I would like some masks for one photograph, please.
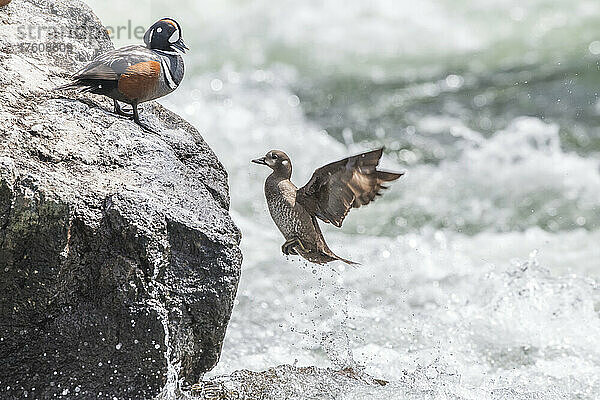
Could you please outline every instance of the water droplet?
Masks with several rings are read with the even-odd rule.
[[[486,105],[487,103],[487,97],[484,95],[478,95],[473,98],[473,102],[476,107],[482,107]]]
[[[595,41],[591,42],[588,48],[590,53],[594,55],[596,55],[600,54],[600,41]]]
[[[293,95],[288,98],[288,104],[292,107],[296,107],[300,104],[300,100],[298,96],[294,95]]]
[[[463,84],[465,79],[458,75],[451,74],[446,77],[445,81],[448,88],[452,89],[456,89],[460,88]]]
[[[223,83],[220,79],[216,78],[212,80],[211,79],[210,85],[212,90],[216,92],[220,91],[223,87]]]

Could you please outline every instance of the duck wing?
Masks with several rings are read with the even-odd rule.
[[[110,51],[99,56],[72,76],[72,79],[76,81],[101,80],[103,81],[110,80],[118,81],[121,75],[125,73],[141,63],[154,62],[158,62],[159,58],[150,50],[145,47],[137,45],[133,45]]]
[[[341,227],[344,219],[349,212],[351,208],[358,208],[371,202],[386,188],[383,183],[393,181],[401,177],[405,173],[400,173],[376,170],[383,153],[382,148],[343,159],[326,165],[316,170],[307,184],[297,191],[297,200],[309,213],[325,222]]]

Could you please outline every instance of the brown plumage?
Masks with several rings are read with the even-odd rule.
[[[286,240],[282,248],[283,254],[298,254],[312,262],[323,264],[331,261],[338,260],[351,264],[356,264],[337,256],[329,249],[320,230],[317,219],[340,227],[351,208],[357,208],[374,200],[386,187],[383,183],[393,181],[401,177],[403,173],[388,172],[376,170],[384,149],[378,149],[328,164],[316,170],[307,184],[299,189],[290,181],[292,170],[291,160],[283,151],[272,150],[263,157],[252,162],[269,166],[274,172],[265,180],[265,193],[271,216]]]

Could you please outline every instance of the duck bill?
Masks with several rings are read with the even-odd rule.
[[[254,159],[253,158],[252,163],[254,163],[262,165],[267,165],[265,157],[260,157],[262,158]]]
[[[189,49],[185,44],[183,40],[184,39],[181,39],[175,43],[172,44],[173,48],[174,47],[183,53],[186,53],[186,50],[190,50]]]

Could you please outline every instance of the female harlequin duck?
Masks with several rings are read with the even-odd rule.
[[[72,82],[57,89],[65,89],[78,88],[83,92],[89,92],[106,96],[114,100],[114,113],[132,118],[141,127],[151,132],[153,131],[139,121],[138,104],[159,98],[173,92],[178,86],[184,77],[184,63],[180,52],[184,53],[187,48],[183,41],[181,26],[171,18],[164,18],[152,25],[145,34],[144,39],[146,46],[133,45],[110,51],[99,56],[81,70],[72,76]],[[134,108],[132,114],[121,111],[118,101],[129,104]]]
[[[339,257],[328,248],[316,218],[340,228],[350,208],[357,208],[372,202],[385,188],[384,183],[393,181],[401,177],[403,173],[379,171],[377,168],[384,149],[380,149],[352,156],[326,165],[316,170],[307,184],[299,189],[291,182],[292,166],[289,157],[282,151],[272,150],[263,157],[251,161],[270,167],[273,171],[266,179],[264,189],[271,217],[287,241],[282,245],[282,252],[287,255],[299,255],[311,262],[322,264],[337,260],[350,264],[357,264]]]

